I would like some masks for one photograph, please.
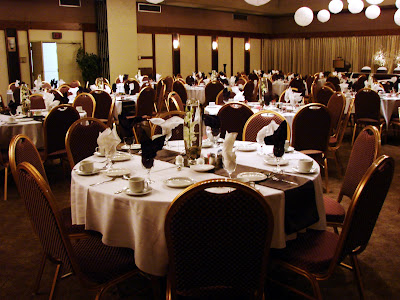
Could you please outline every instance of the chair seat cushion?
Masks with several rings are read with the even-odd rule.
[[[305,270],[315,274],[322,274],[326,272],[334,256],[339,238],[337,234],[328,231],[308,230],[306,233],[298,234],[297,239],[289,241],[288,240],[286,248],[282,249],[271,249],[271,254],[274,259],[278,259]]]
[[[324,152],[320,150],[317,150],[309,149],[307,150],[302,150],[299,152],[303,152],[301,153],[311,156],[319,156],[323,154]]]
[[[134,255],[134,251],[128,248],[114,247],[108,246],[102,243],[102,235],[94,232],[88,238],[79,240],[73,244],[74,251],[82,272],[92,281],[101,284],[116,278],[129,272],[138,270],[135,264]]]
[[[68,234],[77,234],[84,233],[85,231],[85,226],[83,225],[72,225],[71,208],[72,207],[68,207],[61,210],[61,215],[62,221],[66,229]]]
[[[345,211],[343,207],[338,201],[333,199],[329,197],[324,196],[323,198],[325,207],[326,214],[326,218],[327,222],[343,223],[345,216]]]

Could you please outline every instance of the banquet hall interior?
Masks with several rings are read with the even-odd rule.
[[[323,299],[362,299],[356,276],[357,264],[347,256],[342,267],[340,258],[326,280],[319,278],[320,293],[302,276],[282,262],[286,246],[308,232],[326,231],[336,239],[321,250],[304,254],[311,262],[313,256],[322,257],[319,264],[330,264],[327,254],[342,246],[337,240],[349,228],[363,225],[350,223],[357,197],[375,201],[384,193],[382,208],[369,207],[378,210],[377,220],[365,226],[372,230],[357,256],[365,299],[398,299],[400,295],[400,195],[398,166],[400,162],[400,0],[213,0],[0,0],[0,137],[1,163],[0,216],[0,299],[48,299],[56,266],[50,262],[45,265],[38,294],[32,295],[43,256],[43,243],[26,207],[27,198],[50,196],[44,191],[24,191],[25,166],[12,169],[10,141],[19,133],[28,136],[41,155],[45,173],[39,186],[50,187],[58,212],[69,211],[69,226],[82,226],[106,247],[134,251],[136,273],[105,290],[102,299],[162,299],[170,286],[168,259],[170,238],[164,238],[164,221],[169,205],[184,189],[167,185],[172,176],[189,176],[191,181],[187,191],[203,179],[235,177],[241,172],[280,175],[273,180],[266,177],[252,185],[240,183],[248,193],[254,191],[270,205],[275,223],[262,277],[265,299],[306,299],[305,295],[294,292],[279,282],[311,295],[321,295]],[[239,131],[238,137],[234,136],[235,170],[229,172],[225,165],[196,173],[191,168],[156,169],[176,160],[187,147],[185,132],[191,98],[196,101],[203,114],[221,118],[221,141],[204,125],[202,157],[194,159],[194,164],[211,164],[211,157],[221,155],[225,161],[225,142],[233,137],[227,132]],[[99,119],[101,131],[111,127],[110,136],[117,132],[117,153],[128,154],[128,161],[95,156],[101,152],[99,147],[77,160],[72,159],[67,130],[84,119],[87,124],[97,122],[87,117]],[[288,234],[285,221],[289,193],[267,182],[286,180],[289,187],[311,184],[317,220]],[[144,163],[144,140],[138,125],[147,122],[152,134],[165,132],[146,119],[161,118],[172,110],[183,128],[179,144],[173,133],[166,141],[163,151],[174,158],[158,155],[151,173]],[[271,145],[260,146],[257,131],[251,140],[248,120],[258,115],[274,115],[278,123],[287,121],[289,152],[282,157],[283,176],[279,171],[279,159]],[[297,113],[306,109],[326,111],[331,123],[334,118],[329,104],[335,95],[344,101],[336,128],[329,122],[323,150],[301,148],[304,140],[317,140],[313,134],[323,127],[324,116],[308,126],[302,137],[295,139],[295,124],[301,120]],[[124,177],[84,174],[78,162],[89,157],[107,171],[132,169],[132,176],[147,177],[148,195],[126,194]],[[57,283],[54,299],[94,299],[97,291],[83,288],[79,276],[66,276]],[[370,131],[376,138],[376,154],[357,180],[351,195],[336,203],[346,184],[354,184],[355,175],[371,149],[360,146],[365,125],[375,125]],[[59,139],[51,137],[51,113],[56,110],[72,111],[61,139],[62,151],[55,146]],[[363,93],[372,92],[377,98],[377,120],[359,118],[357,104]],[[327,196],[344,211],[338,230],[328,221]],[[393,177],[389,175],[367,190],[367,175],[382,172],[385,163],[392,167],[391,157],[395,165]],[[222,111],[229,105],[246,109],[249,116],[228,115],[227,125],[222,122]],[[149,114],[139,115],[139,99],[147,91],[153,96]],[[101,117],[96,95],[106,93],[112,104]],[[94,102],[91,108],[74,103],[82,91]],[[61,233],[72,249],[87,237],[68,238],[67,230]],[[124,211],[136,210],[131,223],[140,228],[126,228]],[[181,299],[249,299],[236,295],[208,298],[195,295]],[[301,174],[299,160],[314,159],[312,168]],[[210,97],[206,87],[216,81],[222,87]],[[146,230],[162,234],[161,242],[148,236]],[[91,142],[89,136],[81,135],[78,148]],[[33,109],[34,95],[40,95],[42,106]],[[389,156],[381,165],[376,165],[381,155]],[[110,220],[105,210],[109,208],[116,219]],[[128,208],[110,206],[125,201]],[[96,132],[94,147],[101,146]],[[296,177],[307,178],[307,184],[297,181]],[[224,251],[228,252],[237,245],[230,244]],[[23,100],[31,106],[27,114]],[[157,214],[157,222],[146,218]],[[109,207],[99,203],[113,200]],[[355,236],[362,236],[361,231],[350,232]],[[18,112],[17,101],[21,101],[22,109]],[[148,197],[155,206],[145,204]],[[290,84],[298,79],[300,87]],[[22,112],[28,120],[18,119]],[[245,86],[251,85],[250,97]],[[175,82],[185,91],[182,95]],[[324,100],[323,90],[330,95]]]

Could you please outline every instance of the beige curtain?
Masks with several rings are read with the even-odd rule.
[[[386,61],[386,66],[390,74],[396,66],[395,59],[400,53],[400,36],[390,35],[388,36],[339,37],[300,39],[276,39],[264,41],[264,70],[275,69],[281,70],[285,73],[290,72],[297,72],[303,74],[312,74],[322,71],[333,71],[333,60],[338,57],[341,57],[352,65],[351,71],[359,72],[363,66],[370,66],[375,71],[378,66],[374,62],[374,56],[380,49],[385,53]]]

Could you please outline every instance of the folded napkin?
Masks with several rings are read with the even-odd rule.
[[[273,119],[268,125],[264,127],[257,133],[257,137],[256,139],[257,143],[262,144],[264,143],[266,137],[272,136],[279,126]]]
[[[292,104],[290,105],[296,105],[294,104],[299,103],[303,100],[302,99],[301,93],[297,93],[293,92],[292,88],[290,86],[285,92],[285,102]]]
[[[54,98],[55,98],[54,94],[46,92],[44,92],[42,97],[43,97],[46,109],[49,111],[54,107]],[[59,105],[60,101],[57,102],[59,103],[55,106]]]
[[[156,74],[156,82],[157,82],[162,78],[161,74]]]
[[[220,75],[219,78],[222,79],[226,79],[226,76],[222,75]]]
[[[231,85],[232,87],[235,86],[236,79],[235,76],[231,76],[229,80],[230,87]]]
[[[42,84],[41,75],[38,75],[38,77],[34,82],[34,86],[36,90],[39,90],[42,86]]]
[[[204,78],[206,79],[203,79],[204,84],[207,85],[210,81],[210,79],[208,78]]]
[[[324,78],[324,76],[323,72],[320,72],[319,75],[320,80],[322,78]]]
[[[91,91],[96,90],[99,88],[97,86],[93,84],[94,85],[90,85],[90,89]]]
[[[238,91],[234,97],[233,100],[236,101],[240,101],[238,102],[242,101],[245,101],[244,92]]]
[[[340,71],[337,75],[339,79],[342,79],[343,76],[341,72]]]
[[[384,91],[384,90],[380,84],[376,83],[372,83],[371,89],[375,91],[375,92]]]
[[[238,134],[237,132],[233,132],[229,133],[227,132],[225,136],[225,139],[222,147],[222,151],[223,163],[226,169],[230,170],[234,170],[235,169],[236,161],[236,155],[233,151],[233,149],[234,143]]]
[[[348,89],[348,85],[349,87],[348,83],[340,83],[339,85],[341,89],[342,92],[346,92]]]
[[[116,93],[119,93],[124,94],[125,92],[124,83],[117,83],[116,86]]]
[[[112,92],[110,87],[107,85],[104,86],[104,91],[105,91],[110,94],[112,93],[110,92]]]
[[[15,87],[19,87],[19,85],[20,81],[18,80],[16,80],[15,83]]]
[[[134,83],[129,83],[129,94],[131,94],[131,93],[134,89]]]
[[[294,78],[294,74],[292,74],[288,76],[287,79],[289,82]]]
[[[78,90],[79,92],[79,87],[74,87],[76,88],[69,88],[68,93],[73,95],[74,97],[75,98],[77,94]]]
[[[274,147],[284,147],[285,142],[287,137],[287,122],[285,121],[283,121],[271,136],[266,136],[264,139],[265,144],[268,145],[274,145]]]
[[[121,141],[121,140],[118,135],[116,130],[116,126],[114,124],[113,129],[108,128],[99,134],[97,141],[99,148],[105,149],[105,153],[112,153],[116,151],[117,144],[118,145]]]
[[[232,92],[236,94],[240,93],[240,91],[239,86],[232,86],[231,88]]]
[[[337,76],[339,74],[335,71],[333,72],[332,73],[333,76]]]
[[[119,83],[123,83],[124,82],[123,78],[123,75],[118,75],[119,81]]]
[[[149,120],[152,123],[161,127],[162,129],[162,134],[166,136],[165,138],[167,141],[171,138],[172,134],[172,130],[183,123],[184,122],[183,118],[176,116],[174,116],[170,118],[166,120],[165,120],[161,118],[153,118]]]
[[[165,135],[162,135],[157,137],[153,137],[154,139],[149,138],[146,132],[144,130],[140,136],[140,140],[142,152],[142,163],[145,168],[150,168],[152,167],[154,163],[154,159],[156,156],[158,151],[162,149],[164,145],[165,139]]]

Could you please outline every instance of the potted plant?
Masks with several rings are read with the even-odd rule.
[[[77,53],[76,60],[77,63],[82,72],[82,77],[84,82],[89,82],[90,84],[94,84],[96,79],[96,78],[101,77],[100,57],[96,54],[90,53],[85,52],[83,48],[79,48]]]

